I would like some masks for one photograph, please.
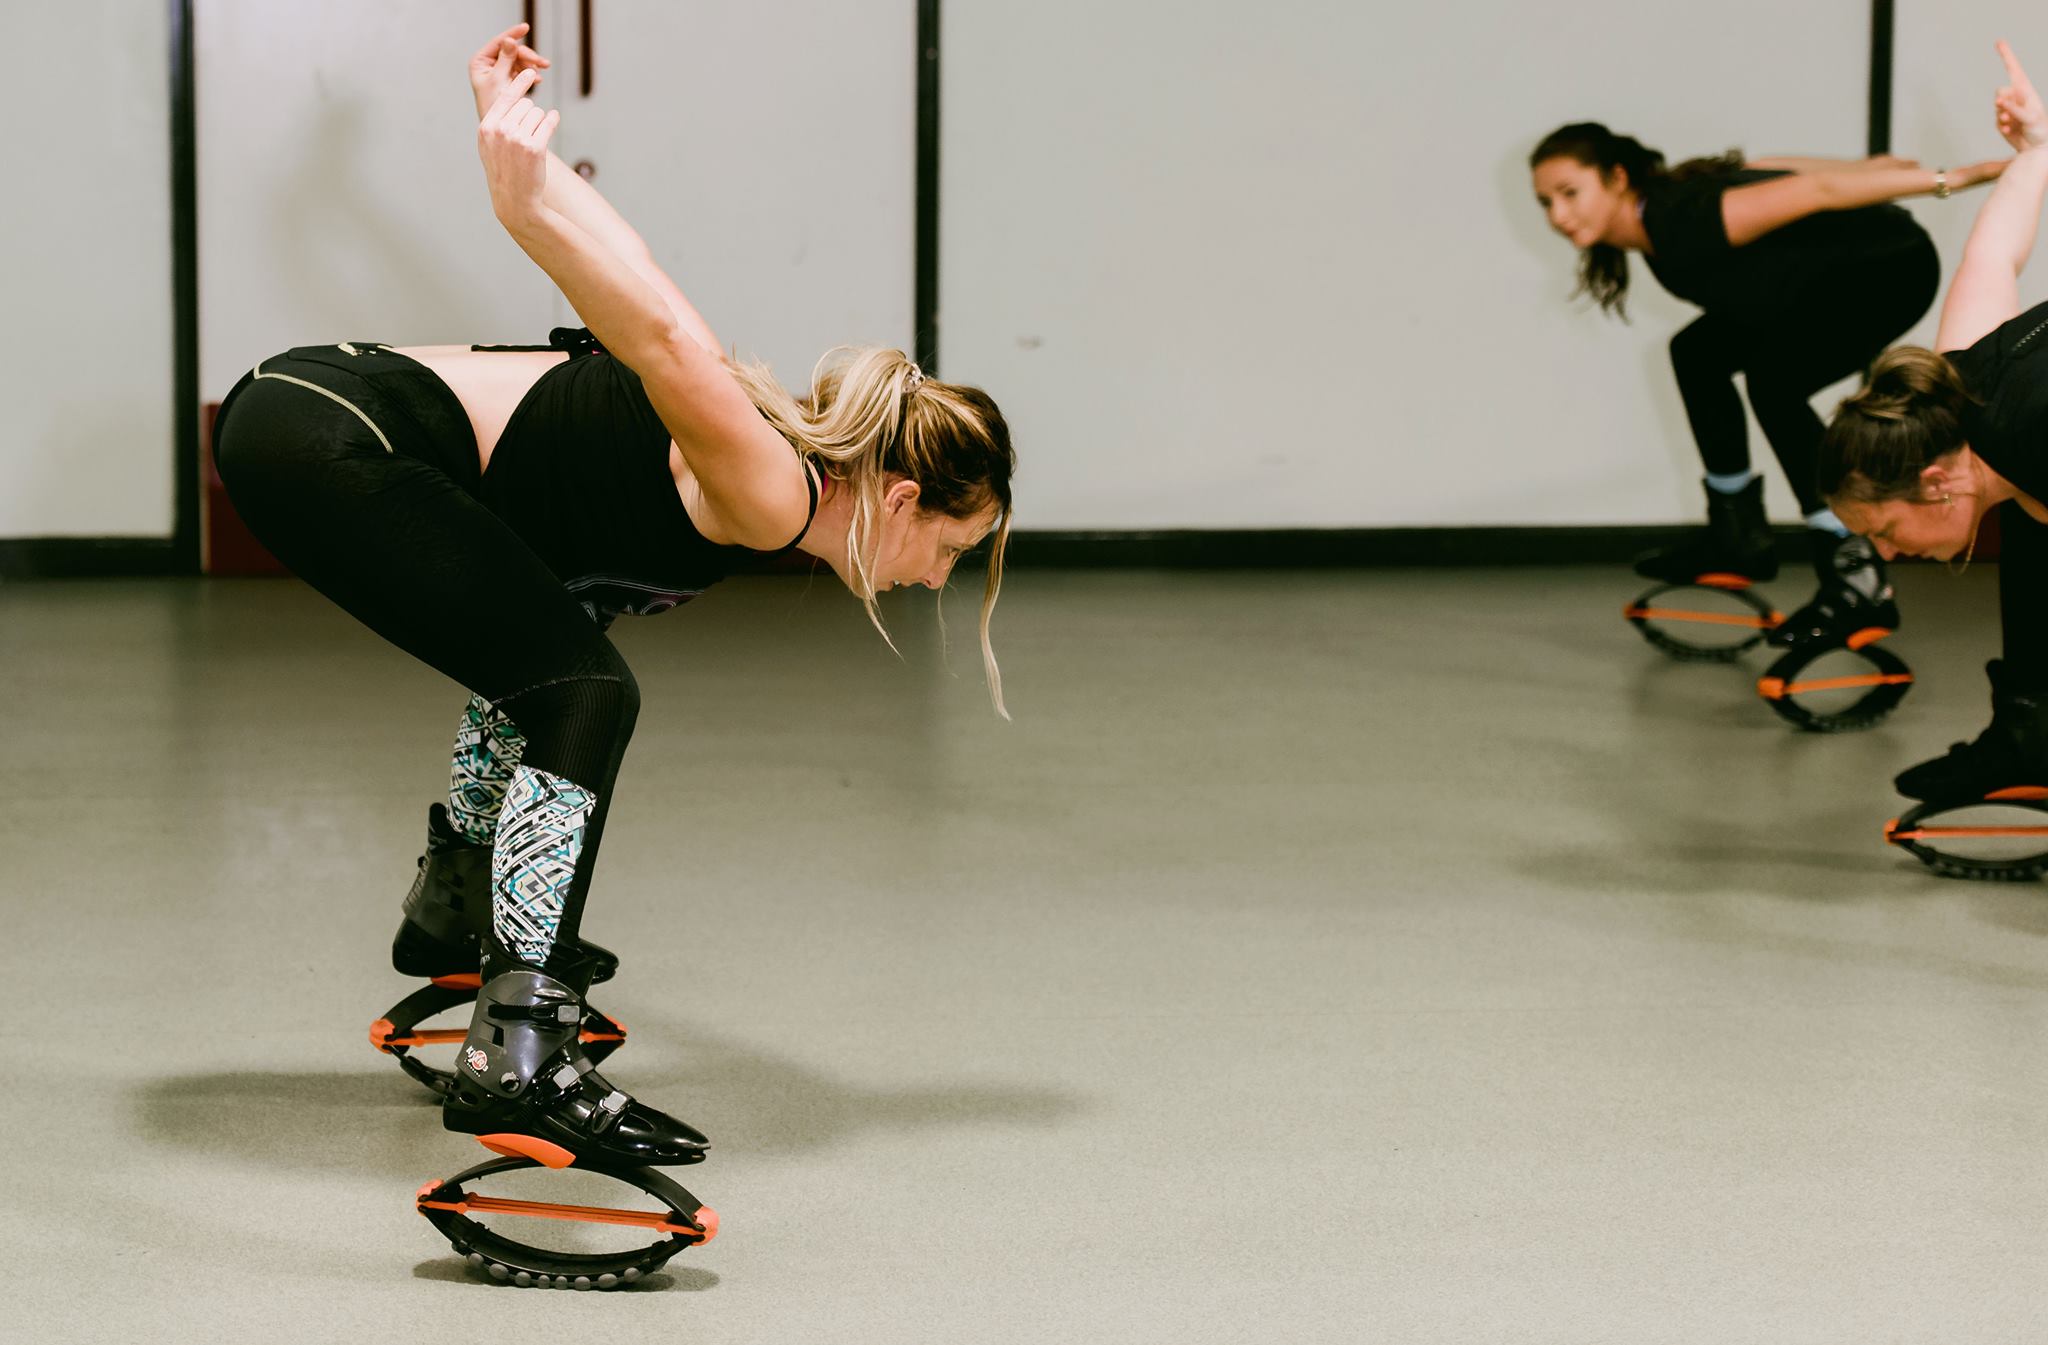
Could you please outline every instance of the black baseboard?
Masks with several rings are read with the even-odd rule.
[[[1643,551],[1670,544],[1692,529],[1673,526],[1103,531],[1020,530],[1011,535],[1006,564],[1013,568],[1106,568],[1219,569],[1455,567],[1508,567],[1526,565],[1624,564]],[[0,540],[0,579],[148,577],[188,573],[171,538],[33,538]],[[1805,559],[1805,529],[1783,526],[1778,530],[1780,555],[1789,562]],[[971,567],[981,558],[978,552],[964,561]]]
[[[1641,552],[1672,544],[1693,530],[1687,526],[1444,527],[1329,529],[1127,531],[1016,531],[1009,540],[1007,567],[1226,569],[1293,568],[1494,567],[1526,565],[1625,564]],[[1789,561],[1806,559],[1805,530],[1796,526],[1778,529],[1780,556]]]
[[[50,537],[46,538],[0,539],[0,580],[75,578],[154,577],[191,572],[189,567],[181,562],[177,545],[171,538],[97,537]]]

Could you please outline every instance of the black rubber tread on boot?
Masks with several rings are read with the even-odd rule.
[[[1993,717],[1990,725],[1971,742],[1954,744],[1946,755],[1915,765],[1895,777],[1895,788],[1903,796],[1930,802],[1957,803],[1983,797],[1994,791],[2021,785],[2048,785],[2048,689],[2015,687],[2001,660],[1993,660],[1985,667],[1992,686]]]
[[[710,1141],[689,1125],[632,1099],[596,1072],[577,1040],[590,963],[567,961],[543,971],[494,951],[489,955],[467,1039],[458,1054],[454,1084],[443,1105],[443,1124],[447,1130],[474,1135],[494,1151],[530,1158],[552,1168],[579,1163],[597,1167],[682,1165],[702,1161]]]
[[[446,806],[438,802],[429,808],[427,848],[418,861],[418,871],[404,901],[404,917],[391,946],[393,968],[407,976],[435,977],[477,972],[492,919],[491,846],[476,844],[457,832],[449,821]],[[591,962],[591,984],[609,980],[616,972],[618,958],[608,950],[588,942],[579,944],[581,955]]]
[[[1776,577],[1778,564],[1773,535],[1763,506],[1763,481],[1759,476],[1738,492],[1727,494],[1707,487],[1708,525],[1676,546],[1644,554],[1635,561],[1634,570],[1641,576],[1667,583],[1686,584],[1705,574],[1730,574],[1762,582]]]
[[[1812,600],[1791,614],[1767,636],[1769,644],[1783,648],[1842,646],[1863,630],[1896,631],[1901,621],[1884,561],[1867,538],[1815,530],[1810,540],[1819,588]]]

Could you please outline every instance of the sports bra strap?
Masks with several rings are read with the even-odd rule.
[[[793,549],[804,539],[813,523],[820,501],[820,494],[818,480],[809,461],[805,459],[800,449],[796,449],[799,460],[800,468],[804,472],[809,498],[809,508],[806,522],[803,528],[791,542],[781,549],[785,552]]]

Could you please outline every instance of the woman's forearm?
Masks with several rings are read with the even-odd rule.
[[[1749,160],[1744,166],[1748,168],[1803,173],[1834,171],[1867,171],[1876,165],[1869,159],[1841,159],[1806,156],[1771,156]]]
[[[1964,249],[1965,263],[2009,265],[2015,275],[2025,268],[2037,235],[2044,196],[2048,191],[2048,146],[2026,150],[2015,158],[1979,211]]]
[[[1845,210],[1885,203],[1909,197],[1935,194],[1944,183],[1953,191],[1975,184],[1973,180],[1962,180],[1962,170],[1945,174],[1942,181],[1937,181],[1937,170],[1918,167],[1887,166],[1864,168],[1838,168],[1812,174],[1811,179],[1821,192],[1827,210]]]
[[[680,321],[655,288],[620,256],[563,213],[545,205],[500,220],[514,240],[557,286],[581,319],[605,348],[638,372],[667,355],[682,332]]]
[[[657,264],[643,238],[591,184],[550,151],[548,158],[544,203],[620,259],[661,296],[687,334],[710,353],[719,355],[721,348],[715,333],[679,288]]]
[[[582,230],[597,242],[630,263],[650,254],[643,239],[591,184],[550,151],[547,157],[547,175],[544,199],[546,205]]]

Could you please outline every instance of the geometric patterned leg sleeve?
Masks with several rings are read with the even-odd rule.
[[[448,817],[457,831],[476,845],[489,845],[493,842],[507,789],[520,762],[527,741],[509,718],[479,697],[473,696],[465,709],[457,731],[452,759]]]
[[[499,942],[529,964],[544,964],[557,938],[566,898],[573,882],[586,831],[597,803],[593,793],[541,769],[520,765],[507,793],[492,852],[493,926]]]

